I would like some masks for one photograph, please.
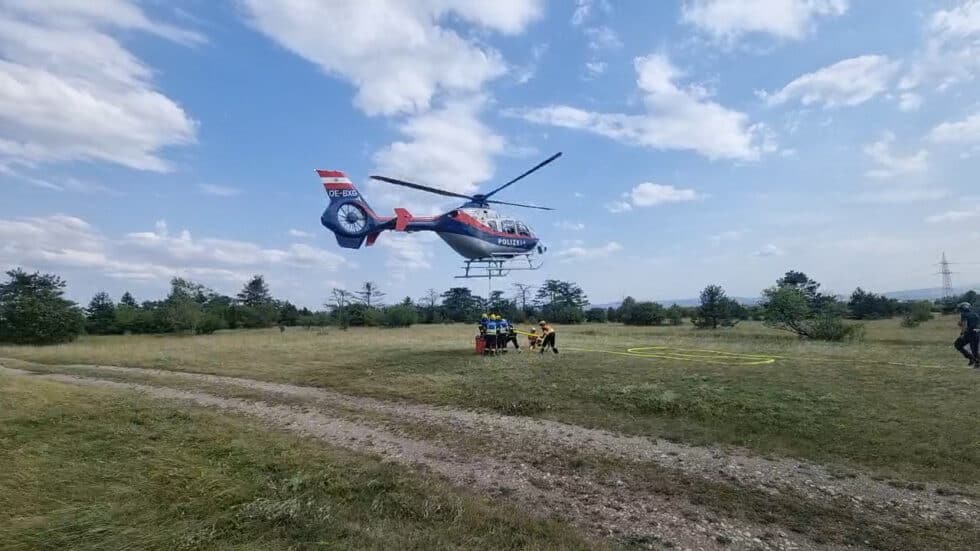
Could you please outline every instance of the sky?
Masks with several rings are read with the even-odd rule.
[[[381,174],[465,193],[491,189],[559,150],[562,158],[502,193],[499,199],[552,206],[556,211],[505,210],[528,223],[548,247],[542,269],[491,282],[496,289],[553,278],[578,282],[593,302],[694,297],[706,284],[719,284],[734,296],[756,296],[789,268],[805,271],[833,292],[848,293],[857,286],[880,292],[939,285],[936,263],[944,250],[955,263],[954,285],[980,281],[980,204],[980,85],[980,0],[685,0],[681,1],[599,0],[48,0],[0,0],[0,268],[52,271],[68,279],[68,295],[81,303],[102,289],[117,297],[128,289],[140,300],[161,298],[176,274],[231,295],[253,274],[265,274],[274,295],[311,308],[321,306],[331,291],[374,280],[392,301],[464,284],[485,296],[487,281],[454,279],[462,262],[436,235],[386,232],[372,248],[342,249],[318,220],[328,201],[314,169],[344,170],[379,214],[400,205],[421,216],[457,207],[452,200],[369,180],[368,175]]]

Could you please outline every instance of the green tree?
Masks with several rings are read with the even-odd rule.
[[[279,310],[278,305],[272,296],[262,275],[255,275],[246,283],[236,297],[240,306],[232,313],[236,321],[235,325],[240,325],[247,328],[257,328],[270,327],[279,321]]]
[[[473,295],[471,289],[464,287],[456,287],[445,291],[442,295],[442,301],[443,309],[448,319],[455,322],[466,322],[475,321],[479,316],[480,298]]]
[[[858,286],[852,294],[848,302],[847,307],[851,317],[855,319],[880,319],[892,317],[895,313],[898,307],[898,301],[873,293],[865,291]]]
[[[389,328],[402,327],[409,327],[417,322],[417,311],[409,298],[407,305],[405,302],[397,305],[388,307],[384,309],[381,321],[382,325]]]
[[[127,291],[122,295],[119,305],[123,305],[128,306],[132,308],[138,308],[138,305],[133,296]]]
[[[349,291],[342,289],[334,288],[331,293],[331,297],[326,305],[331,311],[331,315],[336,319],[339,326],[344,329],[350,326],[350,322],[348,312],[351,302],[352,295]]]
[[[362,284],[361,290],[356,291],[355,294],[358,300],[365,305],[370,308],[379,304],[386,294],[387,293],[382,292],[375,283],[369,281]]]
[[[628,309],[626,317],[621,319],[622,323],[628,325],[645,326],[660,325],[665,318],[666,314],[662,305],[654,302],[637,302]]]
[[[632,308],[636,306],[637,302],[633,297],[628,296],[623,299],[617,311],[617,318],[619,322],[626,323],[625,320],[630,318],[630,312]]]
[[[582,289],[575,283],[557,280],[547,280],[538,289],[534,300],[541,306],[541,317],[560,323],[581,323],[585,318],[584,308],[589,304],[587,297]]]
[[[9,278],[6,283],[0,284],[0,342],[19,344],[31,344],[38,345],[68,342],[75,339],[82,331],[85,320],[81,309],[74,303],[63,298],[66,282],[56,275],[35,273],[31,274],[18,268],[5,273]]]
[[[818,309],[813,308],[810,298],[804,289],[789,286],[767,288],[763,293],[763,309],[766,324],[779,329],[792,332],[802,338],[835,341],[860,338],[863,334],[863,326],[845,324],[842,320],[842,313],[839,309],[825,305]]]
[[[108,293],[104,292],[98,292],[91,300],[86,310],[86,330],[89,334],[100,335],[105,335],[112,334],[117,332],[116,321],[116,306]]]
[[[206,302],[205,289],[200,285],[176,276],[171,281],[171,290],[164,302],[162,310],[162,324],[166,331],[179,332],[196,331],[203,316],[203,309],[202,302]]]
[[[444,321],[440,311],[440,295],[435,290],[430,288],[422,298],[418,301],[421,314],[421,322],[430,324]]]
[[[791,270],[782,277],[777,280],[776,286],[781,288],[785,287],[799,290],[806,299],[811,310],[816,312],[837,302],[835,296],[823,294],[819,292],[820,284],[806,275],[805,273]]]
[[[590,308],[586,313],[585,317],[587,322],[596,323],[606,323],[608,320],[608,314],[606,309],[602,308]]]
[[[254,275],[243,287],[236,297],[239,303],[245,306],[253,307],[265,305],[274,302],[270,293],[269,288],[262,275]]]
[[[672,304],[666,311],[665,314],[666,320],[668,324],[674,326],[680,326],[683,322],[684,312],[682,308],[676,304]]]
[[[693,320],[694,325],[698,327],[716,329],[720,326],[732,326],[739,318],[740,308],[736,301],[726,296],[725,292],[721,286],[715,285],[709,285],[700,293],[700,305]]]

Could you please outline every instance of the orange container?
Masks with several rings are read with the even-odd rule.
[[[475,353],[478,355],[483,355],[485,351],[486,341],[480,334],[475,337]]]

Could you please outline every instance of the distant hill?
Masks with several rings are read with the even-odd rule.
[[[882,293],[887,297],[902,300],[937,300],[943,297],[942,287],[903,290]],[[684,299],[657,299],[653,301],[667,306],[674,304],[681,306],[696,306],[700,304],[699,298],[686,298]],[[731,297],[742,304],[748,306],[758,304],[760,298],[740,297]],[[956,296],[971,290],[980,289],[980,284],[958,287],[954,287],[953,291]],[[621,301],[591,305],[594,307],[607,308],[611,307],[616,308],[620,307]],[[848,295],[837,297],[845,301],[849,299]],[[637,298],[638,301],[650,300]]]

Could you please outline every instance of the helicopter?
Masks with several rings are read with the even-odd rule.
[[[372,175],[371,179],[449,197],[465,199],[465,203],[443,214],[429,217],[415,217],[405,208],[394,208],[394,217],[383,217],[375,213],[349,178],[342,171],[317,169],[316,173],[321,179],[330,201],[321,218],[321,224],[333,233],[342,248],[358,249],[364,244],[373,246],[382,232],[388,230],[402,232],[433,231],[464,259],[463,273],[456,278],[487,277],[504,277],[512,270],[535,270],[541,267],[541,262],[535,262],[536,256],[544,254],[547,249],[527,224],[516,218],[499,214],[491,205],[502,205],[543,210],[555,210],[549,207],[493,200],[492,196],[559,158],[563,153],[558,152],[525,172],[485,194],[468,195],[418,184],[386,176]]]

